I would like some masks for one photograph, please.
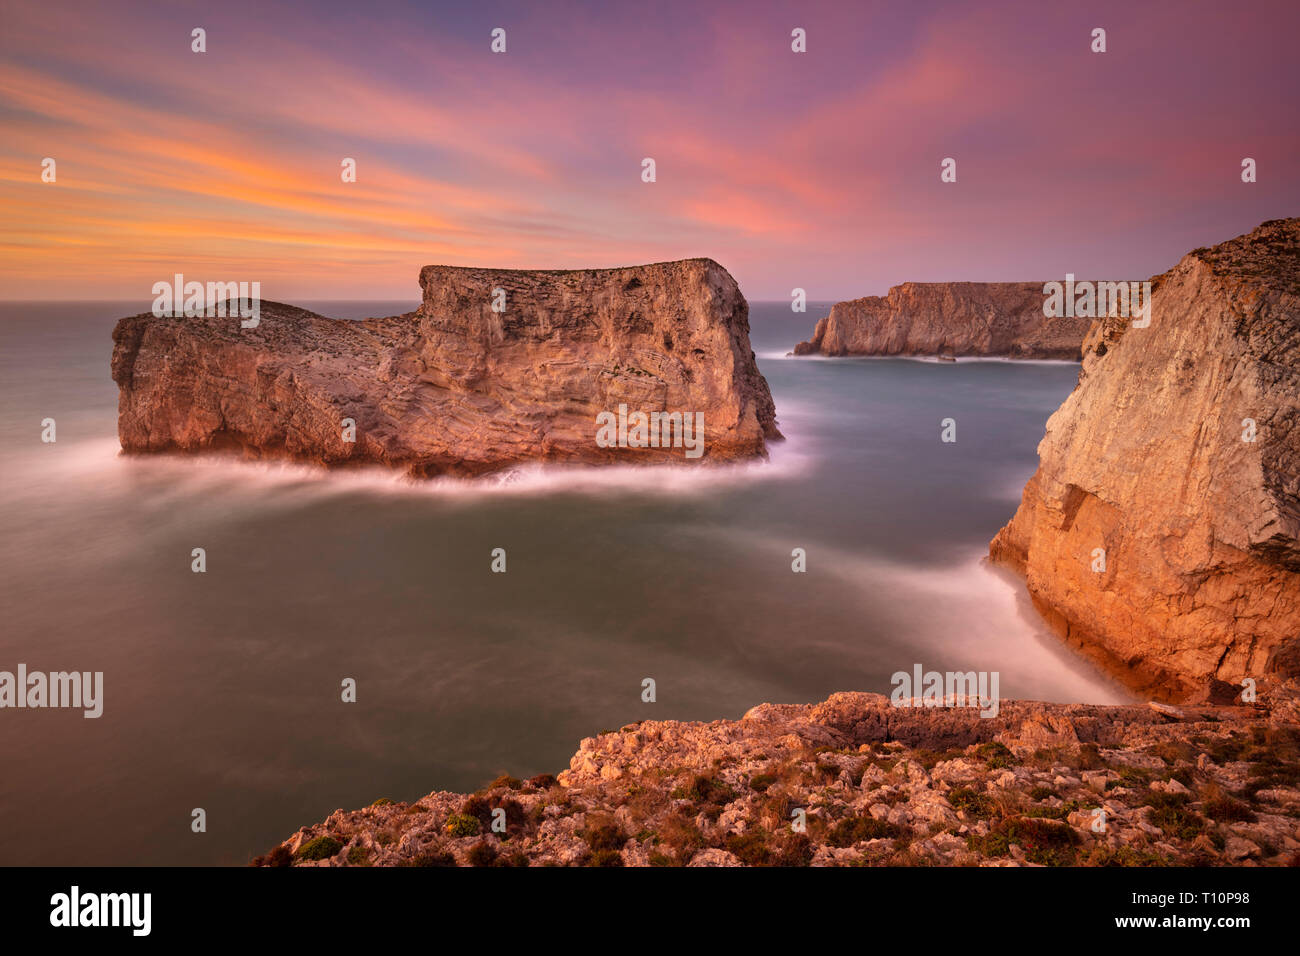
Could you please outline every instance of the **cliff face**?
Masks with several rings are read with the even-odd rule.
[[[1076,359],[1091,320],[1071,317],[1045,318],[1043,283],[955,283],[907,283],[891,288],[885,297],[868,297],[835,304],[829,316],[818,321],[812,340],[797,344],[794,354],[853,355],[909,355],[1002,356],[1021,358]]]
[[[758,705],[740,719],[705,723],[647,720],[583,740],[567,771],[524,781],[504,776],[473,795],[436,791],[410,804],[381,799],[367,809],[336,812],[320,823],[304,827],[254,864],[335,866],[572,865],[618,866],[855,865],[1214,865],[1253,862],[1278,865],[1300,861],[1295,815],[1300,813],[1300,729],[1294,681],[1262,686],[1257,706],[1206,708],[1171,714],[1146,707],[1108,707],[1003,701],[996,718],[982,719],[974,708],[895,707],[882,695],[843,692],[818,705]]]
[[[702,414],[703,462],[762,455],[777,432],[774,403],[749,345],[747,304],[730,274],[711,259],[696,259],[608,270],[520,271],[428,266],[420,272],[423,302],[414,314],[356,322],[330,319],[292,307],[263,301],[258,327],[242,329],[239,318],[136,316],[122,319],[114,330],[113,377],[119,386],[119,437],[127,452],[192,451],[230,447],[254,456],[290,457],[332,465],[374,462],[405,468],[415,475],[478,474],[532,460],[579,462],[688,461],[684,447],[601,447],[596,417],[602,412]],[[355,421],[355,441],[345,441],[345,418]]]
[[[1034,603],[1058,632],[1133,685],[1174,700],[1198,692],[1210,677],[1233,683],[1271,671],[1300,672],[1300,219],[1267,222],[1252,233],[1184,257],[1174,269],[1154,279],[1150,326],[1134,329],[1127,319],[1100,319],[1087,337],[1079,384],[1049,422],[1039,449],[1040,467],[1025,488],[1020,508],[991,544],[992,557],[1024,573]],[[1093,551],[1104,548],[1104,570]]]

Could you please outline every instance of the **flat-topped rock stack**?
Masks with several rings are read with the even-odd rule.
[[[287,305],[263,301],[257,326],[244,329],[238,316],[135,316],[122,319],[114,330],[113,379],[119,386],[119,439],[126,452],[195,452],[231,448],[253,457],[284,457],[334,466],[371,463],[400,467],[417,476],[481,474],[532,461],[581,463],[644,462],[694,464],[764,456],[768,439],[778,438],[774,404],[749,343],[748,305],[728,271],[707,258],[612,269],[563,271],[529,271],[427,266],[419,274],[424,299],[416,313],[356,322],[328,318]],[[632,412],[695,414],[704,420],[703,453],[693,460],[681,448],[597,443],[597,415],[618,412],[620,404]]]

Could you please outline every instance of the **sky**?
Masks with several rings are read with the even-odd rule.
[[[259,281],[266,300],[419,299],[418,272],[424,264],[585,269],[708,255],[730,270],[750,300],[787,299],[799,287],[814,301],[878,294],[903,281],[1143,278],[1169,268],[1187,251],[1244,233],[1265,220],[1300,214],[1300,2],[875,3],[647,2],[405,3],[89,2],[0,0],[0,299],[148,299],[157,280]],[[1257,183],[1241,182],[1243,158],[1256,159]],[[342,182],[342,159],[356,159],[357,182]],[[506,53],[491,52],[492,29],[505,29]],[[943,159],[956,160],[956,182],[940,182]],[[191,51],[193,28],[206,30],[206,53]],[[807,53],[791,51],[794,28],[806,30]],[[1096,27],[1106,29],[1106,53],[1091,52]],[[644,158],[655,159],[656,182],[641,181]],[[55,182],[41,181],[44,158],[55,159]]]

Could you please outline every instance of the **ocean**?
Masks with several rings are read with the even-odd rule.
[[[522,777],[564,769],[581,738],[640,719],[734,719],[759,702],[811,703],[843,689],[889,693],[895,671],[998,671],[1002,697],[1101,703],[1127,701],[1125,693],[1063,648],[1034,615],[1019,581],[982,563],[989,540],[1014,512],[1047,419],[1074,386],[1079,366],[1070,363],[787,358],[829,303],[793,315],[788,303],[751,303],[752,340],[787,439],[773,445],[770,461],[715,468],[526,469],[501,479],[416,484],[386,472],[327,474],[311,467],[216,458],[128,458],[118,455],[110,334],[115,321],[149,303],[0,303],[0,457],[3,461],[0,670],[104,672],[103,716],[87,720],[80,710],[0,709],[0,865],[244,864],[308,822],[382,798],[411,801],[433,790],[474,790],[503,772]],[[402,313],[414,302],[297,303],[345,319]],[[506,549],[507,573],[490,572],[492,549]],[[943,418],[956,419],[957,442],[939,441]],[[791,572],[793,548],[806,551],[807,573]],[[206,550],[206,573],[191,572],[192,549]],[[57,441],[41,442],[44,418],[55,418]],[[340,700],[345,678],[356,681],[356,703]],[[642,702],[643,679],[655,680],[656,701]],[[190,828],[196,808],[206,813],[206,833]]]

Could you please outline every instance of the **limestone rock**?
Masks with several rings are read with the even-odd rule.
[[[821,704],[762,706],[737,721],[644,721],[585,740],[566,773],[523,781],[504,777],[476,794],[432,793],[411,805],[386,802],[305,827],[257,862],[264,865],[315,865],[301,850],[308,841],[327,835],[344,847],[324,865],[614,865],[643,866],[999,864],[1056,865],[1226,864],[1239,861],[1278,866],[1300,862],[1291,808],[1300,804],[1294,781],[1300,749],[1300,723],[1289,719],[1300,683],[1264,680],[1258,708],[1228,707],[1188,713],[1189,720],[1168,722],[1146,707],[1073,705],[1003,700],[997,719],[981,719],[973,709],[896,708],[882,695],[840,692]],[[1054,727],[1060,742],[1018,756],[988,743],[990,722],[1006,740],[1033,739],[1036,728]],[[1248,783],[1245,740],[1277,768],[1267,791]],[[1167,832],[1152,817],[1172,799],[1183,823]],[[507,833],[492,833],[484,825],[494,808],[506,809]],[[1051,850],[1038,838],[1066,831],[1076,834]],[[1200,749],[1196,774],[1185,778],[1187,750]],[[794,831],[795,808],[807,813],[804,831]],[[1105,833],[1091,830],[1103,805]],[[903,741],[942,742],[940,751]],[[942,725],[936,734],[919,729],[925,721]]]
[[[695,464],[766,455],[766,440],[779,438],[771,395],[750,347],[747,304],[732,277],[712,259],[696,259],[615,269],[564,271],[521,271],[427,266],[420,273],[424,301],[413,314],[355,322],[330,319],[290,306],[263,301],[258,326],[242,329],[239,317],[162,317],[145,314],[121,319],[114,330],[113,379],[119,386],[119,438],[125,452],[240,450],[252,457],[287,457],[333,466],[374,462],[405,469],[414,475],[476,475],[535,460],[580,463],[641,462]],[[599,447],[596,415],[617,410],[622,403],[628,412],[703,414],[703,455],[687,459],[685,447]],[[344,419],[355,421],[355,441],[345,441]]]
[[[1016,515],[991,543],[991,557],[1022,572],[1035,605],[1055,629],[1137,690],[1177,702],[1201,693],[1210,678],[1233,684],[1268,673],[1288,674],[1299,668],[1300,616],[1300,219],[1269,221],[1247,235],[1186,255],[1173,269],[1154,279],[1150,325],[1137,329],[1124,317],[1098,320],[1088,335],[1078,386],[1048,422],[1039,450],[1040,466],[1027,485]],[[1098,548],[1105,551],[1104,570],[1093,570]]]
[[[1091,322],[1085,318],[1045,318],[1043,309],[1045,298],[1042,282],[1012,283],[953,282],[949,283],[908,283],[891,288],[885,297],[874,296],[836,303],[828,316],[818,321],[812,339],[794,346],[794,355],[913,355],[1002,356],[1018,358],[1080,359],[1080,346]]]

